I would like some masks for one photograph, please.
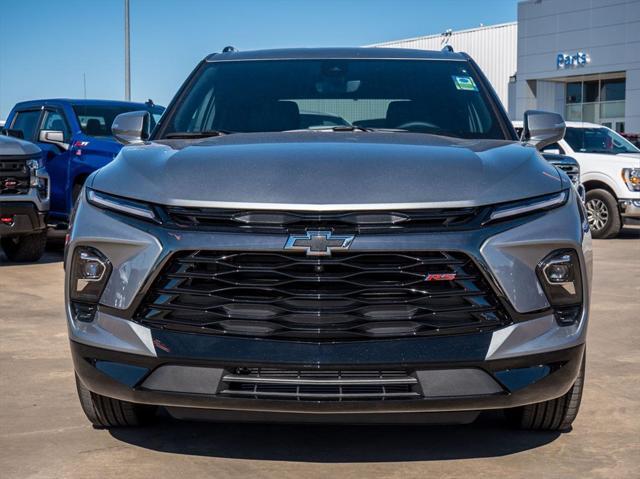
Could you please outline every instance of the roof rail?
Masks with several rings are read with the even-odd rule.
[[[449,52],[453,53],[454,51],[453,47],[450,45],[446,45],[440,50],[443,52]]]
[[[222,53],[237,52],[238,50],[233,46],[227,46],[223,48]]]

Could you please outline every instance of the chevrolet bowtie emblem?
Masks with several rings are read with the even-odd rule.
[[[295,235],[295,234],[290,235],[284,247],[285,250],[304,251],[307,256],[330,256],[333,251],[343,251],[349,248],[354,238],[354,235],[335,235],[330,231],[307,231],[306,234]]]

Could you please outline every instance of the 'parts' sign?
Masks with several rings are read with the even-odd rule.
[[[557,69],[572,68],[581,67],[589,64],[591,60],[589,54],[581,51],[571,55],[563,53],[558,53],[556,59]]]

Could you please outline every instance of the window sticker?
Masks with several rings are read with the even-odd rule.
[[[453,78],[456,89],[460,90],[475,91],[479,91],[472,77],[466,76],[455,76],[454,74]]]

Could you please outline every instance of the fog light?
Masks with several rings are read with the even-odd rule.
[[[536,272],[550,304],[554,309],[555,316],[559,323],[563,325],[571,324],[579,318],[582,302],[582,287],[579,258],[575,250],[562,250],[554,252],[539,263]]]
[[[559,258],[551,260],[545,266],[543,270],[547,280],[551,283],[564,283],[572,281],[573,277],[573,273],[571,261],[571,256],[567,254],[562,256]]]
[[[95,248],[85,247],[77,247],[74,251],[71,267],[70,280],[70,293],[71,299],[91,303],[97,303],[107,282],[109,276],[111,272],[111,265],[107,258]]]
[[[106,269],[105,262],[99,258],[84,251],[80,252],[80,272],[81,278],[90,281],[99,281],[102,277]]]

